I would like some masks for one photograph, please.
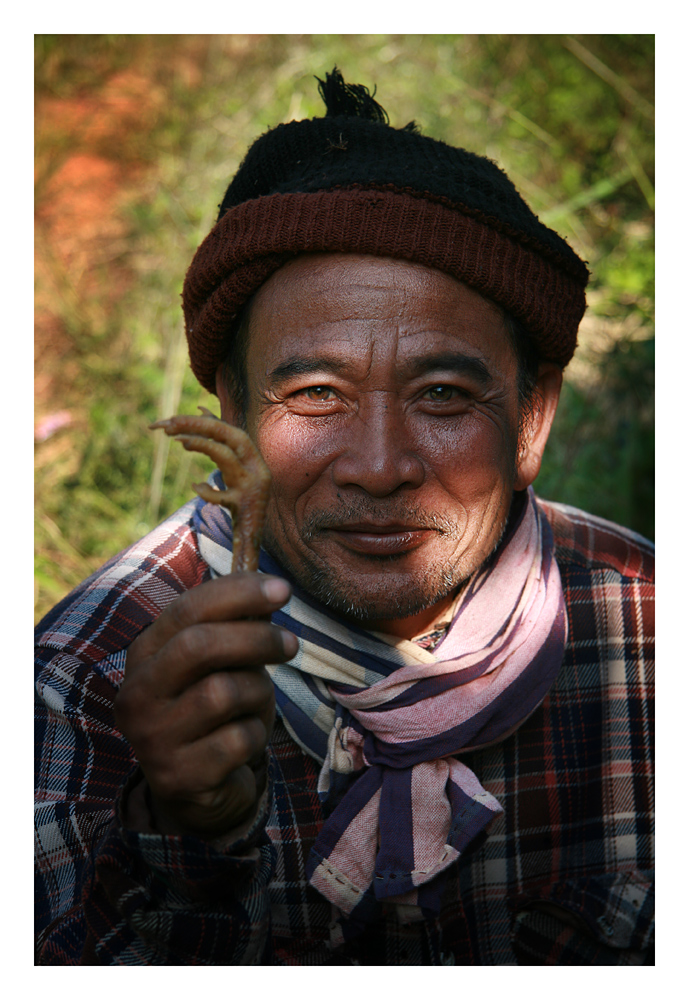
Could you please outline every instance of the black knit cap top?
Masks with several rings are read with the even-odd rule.
[[[327,108],[326,117],[282,124],[264,134],[252,145],[224,197],[216,225],[196,253],[185,279],[183,302],[192,368],[203,385],[215,392],[215,372],[226,355],[234,319],[243,304],[270,275],[291,257],[308,252],[348,252],[401,258],[440,269],[485,295],[522,322],[543,358],[565,366],[575,350],[577,327],[585,309],[586,266],[562,238],[542,224],[529,208],[505,173],[489,159],[419,134],[413,122],[401,129],[391,128],[385,112],[363,86],[347,85],[336,69],[318,84]]]

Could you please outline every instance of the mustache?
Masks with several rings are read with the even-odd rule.
[[[373,502],[365,498],[358,500],[341,501],[336,508],[312,511],[306,516],[302,525],[302,537],[307,541],[311,540],[316,533],[323,530],[346,527],[350,524],[358,524],[362,522],[387,523],[396,523],[412,528],[433,530],[444,536],[460,538],[462,533],[458,523],[444,516],[415,505],[396,500],[384,503]]]

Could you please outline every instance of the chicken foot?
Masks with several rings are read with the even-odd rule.
[[[207,483],[195,483],[191,486],[203,500],[221,505],[228,509],[232,515],[233,537],[232,571],[258,571],[260,543],[270,485],[270,473],[253,443],[244,431],[219,419],[204,407],[199,407],[203,416],[179,415],[152,423],[149,429],[163,429],[165,433],[181,443],[186,450],[203,453],[213,460],[220,471],[226,488],[222,490],[215,489]]]

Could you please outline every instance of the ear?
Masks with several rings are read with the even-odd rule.
[[[224,365],[221,364],[216,371],[216,393],[220,403],[221,413],[221,417],[225,422],[241,428],[243,425],[242,415],[230,387],[228,383],[227,373],[224,370]]]
[[[562,371],[555,363],[545,362],[539,366],[535,396],[531,413],[527,416],[520,440],[516,471],[515,490],[524,490],[534,482],[540,470],[542,458],[556,412],[561,390],[563,375]]]

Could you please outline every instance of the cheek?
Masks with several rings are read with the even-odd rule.
[[[427,464],[438,478],[442,479],[458,497],[476,495],[492,489],[498,481],[510,487],[513,479],[516,453],[516,435],[507,424],[482,415],[465,418],[452,424],[439,424],[427,429],[419,444]]]
[[[288,419],[283,419],[270,422],[257,430],[256,439],[260,452],[271,473],[274,496],[296,496],[315,483],[336,455],[336,444],[331,433],[324,433],[322,428]]]

